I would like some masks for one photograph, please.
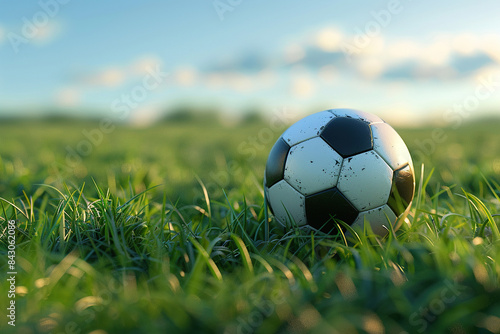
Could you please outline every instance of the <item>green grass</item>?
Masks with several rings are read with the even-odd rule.
[[[93,147],[94,151],[69,169],[65,163],[67,145],[74,148],[84,138],[80,131],[95,129],[96,123],[38,122],[23,121],[1,123],[2,143],[0,150],[0,229],[1,333],[167,333],[183,332],[244,333],[297,332],[338,333],[459,333],[500,331],[500,265],[499,224],[500,206],[500,136],[497,122],[471,124],[456,130],[446,129],[447,138],[429,155],[416,153],[433,129],[400,129],[401,134],[414,154],[418,188],[407,225],[383,238],[361,232],[348,240],[296,228],[283,232],[272,219],[266,222],[262,184],[263,171],[269,150],[280,133],[275,131],[272,138],[257,136],[268,124],[259,121],[233,126],[194,121],[159,124],[147,129],[135,129],[122,126],[104,136],[101,144]],[[7,223],[16,220],[16,263],[17,267],[16,328],[6,325],[7,291]]]

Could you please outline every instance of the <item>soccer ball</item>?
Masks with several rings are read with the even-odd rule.
[[[414,170],[410,154],[404,142],[394,129],[377,116],[365,112],[349,109],[332,109],[310,115],[297,122],[285,131],[272,148],[266,165],[264,187],[268,204],[277,221],[283,226],[304,225],[328,233],[338,233],[338,219],[353,227],[363,227],[367,221],[373,232],[381,236],[386,235],[391,226],[396,231],[408,214],[414,194],[415,184]]]

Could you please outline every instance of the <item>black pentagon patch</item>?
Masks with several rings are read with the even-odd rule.
[[[305,197],[306,212],[306,216],[308,224],[313,227],[326,233],[330,233],[336,231],[337,224],[333,222],[332,217],[335,219],[340,220],[350,225],[355,221],[359,213],[353,206],[336,187],[311,195]]]
[[[373,149],[373,136],[369,124],[361,120],[345,117],[337,117],[328,123],[322,131],[321,136],[335,151],[345,158],[351,156],[368,151]]]
[[[291,147],[280,137],[271,150],[266,164],[265,177],[265,184],[268,188],[280,181],[284,178],[284,169],[287,156]]]
[[[405,212],[412,200],[414,195],[414,175],[410,165],[406,165],[406,166],[399,169],[394,172],[392,187],[388,202],[389,207],[391,208],[398,217]]]

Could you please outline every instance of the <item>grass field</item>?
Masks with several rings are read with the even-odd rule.
[[[360,234],[350,240],[299,229],[283,231],[272,220],[266,221],[262,183],[266,155],[286,125],[270,126],[270,122],[253,118],[233,126],[207,119],[176,120],[141,129],[119,126],[98,136],[99,123],[58,121],[1,121],[0,170],[0,225],[1,333],[274,333],[441,333],[500,332],[500,252],[498,224],[500,220],[500,121],[476,122],[438,134],[432,129],[399,129],[413,154],[417,178],[417,189],[408,224],[385,238]],[[8,325],[9,287],[9,261],[14,259],[16,268],[15,327]],[[15,259],[8,256],[9,230],[16,239]]]

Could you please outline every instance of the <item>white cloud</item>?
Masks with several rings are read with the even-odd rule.
[[[372,79],[375,78],[379,77],[382,72],[384,71],[385,67],[384,63],[383,62],[380,58],[381,57],[368,57],[362,59],[357,63],[357,67],[361,74],[366,78]]]
[[[418,42],[410,38],[393,40],[384,39],[380,36],[373,39],[367,48],[360,49],[358,53],[354,54],[350,66],[354,66],[362,75],[369,79],[376,79],[388,70],[411,64],[414,66],[413,73],[416,78],[435,78],[445,80],[459,76],[469,76],[480,70],[481,61],[477,59],[473,60],[467,65],[462,66],[456,61],[464,61],[468,58],[479,58],[483,55],[484,66],[489,66],[486,55],[495,62],[500,63],[500,38],[493,36],[485,36],[469,34],[442,34],[436,36],[430,43]],[[469,69],[472,64],[480,68]]]
[[[64,107],[75,107],[80,101],[80,92],[78,89],[74,88],[64,88],[58,92],[56,98],[56,102],[59,106]]]
[[[500,64],[494,64],[496,65],[487,66],[481,69],[475,74],[474,78],[473,78],[476,84],[481,85],[485,80],[489,80],[490,78],[494,78],[496,83],[500,77]]]
[[[138,76],[147,75],[153,68],[154,70],[157,66],[161,66],[163,62],[162,62],[161,58],[155,55],[144,55],[134,62],[129,66],[122,69],[126,72],[130,72],[131,75],[140,75]]]
[[[338,105],[357,106],[377,111],[376,106],[384,106],[379,110],[387,110],[386,115],[406,115],[393,120],[402,124],[416,124],[423,119],[419,113],[453,101],[453,93],[456,87],[466,87],[474,83],[474,78],[480,74],[484,76],[497,71],[500,66],[500,37],[460,34],[441,34],[428,41],[415,38],[389,38],[382,35],[374,36],[367,45],[352,56],[352,61],[348,62],[342,53],[341,45],[344,41],[352,42],[356,36],[346,34],[335,28],[328,27],[295,39],[292,44],[287,44],[276,54],[256,54],[266,64],[263,70],[245,67],[243,62],[236,61],[232,69],[212,67],[208,70],[198,70],[188,67],[179,67],[172,74],[173,83],[178,87],[192,90],[192,86],[212,94],[216,91],[222,92],[221,99],[226,99],[228,90],[236,93],[226,100],[238,100],[242,96],[254,96],[266,101],[266,97],[259,95],[259,91],[266,91],[277,99],[281,96],[288,103],[303,106],[305,110],[310,107],[312,101],[329,105],[334,101]],[[404,85],[406,90],[402,93],[398,85]],[[496,64],[488,58],[496,60]],[[266,103],[272,103],[269,98]],[[451,92],[446,96],[445,91]]]
[[[387,47],[385,48],[384,53],[387,58],[389,62],[403,62],[415,58],[415,56],[421,52],[421,46],[413,40],[405,39],[403,40],[399,40],[392,43],[388,43]]]
[[[480,49],[487,54],[498,63],[500,63],[500,36],[492,34],[488,35],[482,36],[480,45],[479,46]]]
[[[300,98],[307,98],[311,96],[315,91],[315,84],[313,80],[309,75],[301,73],[302,74],[296,74],[292,75],[291,82],[291,92],[293,96]]]
[[[43,25],[37,26],[32,37],[30,38],[34,43],[42,45],[48,44],[54,40],[59,36],[63,29],[62,24],[59,22],[54,21],[50,21]]]
[[[342,32],[338,28],[334,27],[329,27],[322,29],[316,34],[315,38],[315,42],[318,47],[324,51],[331,52],[339,50],[342,41],[344,37]]]
[[[298,44],[292,44],[285,49],[285,61],[288,63],[294,63],[303,59],[305,55],[305,48]]]
[[[196,84],[198,80],[198,75],[197,71],[193,68],[189,67],[182,67],[178,69],[177,69],[174,74],[174,79],[179,85],[184,86],[192,86]]]
[[[203,76],[201,82],[203,83],[210,89],[218,90],[219,89],[229,89],[233,90],[237,92],[249,92],[257,88],[256,81],[267,81],[273,79],[266,76],[269,74],[264,73],[261,75],[260,80],[258,75],[249,75],[238,72],[232,72],[214,73],[210,73]],[[177,75],[177,84],[183,85],[183,79]],[[187,73],[182,74],[187,76]]]
[[[460,54],[468,56],[468,55],[472,55],[478,51],[480,42],[477,38],[477,36],[475,36],[471,33],[464,33],[451,37],[451,44],[452,48]]]
[[[131,80],[139,80],[162,65],[162,61],[159,57],[147,55],[149,56],[143,56],[134,61],[130,64],[121,66],[113,65],[85,74],[80,75],[76,77],[75,81],[77,84],[89,86],[101,86],[113,88],[120,86]]]
[[[127,83],[140,84],[144,84],[144,79],[149,78],[153,73],[164,72],[161,66],[161,58],[149,55],[147,56],[142,56],[131,62],[122,66],[112,65],[84,73],[79,74],[73,77],[72,81],[55,93],[55,102],[58,106],[65,107],[75,107],[85,102],[84,100],[97,91],[107,88],[115,90],[120,89]],[[154,111],[145,104],[141,110],[141,113],[148,115],[147,119],[153,119]],[[110,101],[119,96],[119,92],[110,97]],[[128,90],[123,93],[130,93]],[[161,88],[153,88],[159,90]],[[153,81],[148,79],[148,82]]]
[[[451,44],[451,39],[444,37],[438,37],[431,44],[425,45],[420,45],[420,51],[417,55],[416,59],[428,64],[438,66],[445,66],[449,63],[450,57],[453,51]]]
[[[92,86],[116,87],[124,83],[127,77],[127,72],[120,68],[115,67],[111,67],[80,77],[77,81],[81,84]]]

